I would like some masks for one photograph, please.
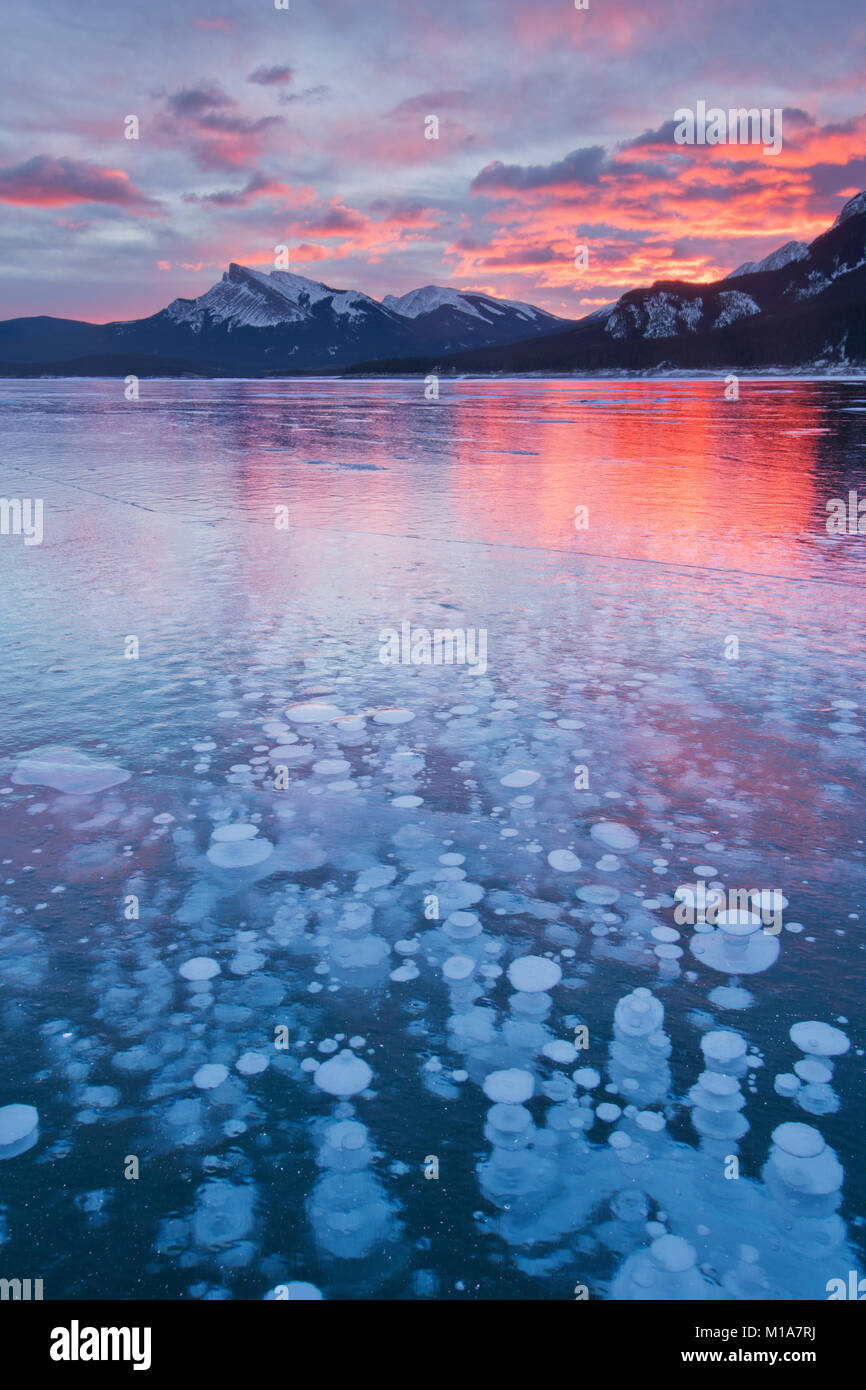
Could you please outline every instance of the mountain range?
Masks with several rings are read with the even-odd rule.
[[[748,262],[714,283],[664,281],[629,291],[612,304],[578,321],[561,319],[529,304],[432,285],[378,301],[359,291],[339,290],[284,270],[262,272],[232,263],[220,281],[196,299],[177,299],[150,318],[99,325],[45,316],[0,321],[0,375],[267,375],[340,372],[574,372],[676,369],[748,369],[866,365],[866,191],[848,200],[830,229],[810,243],[790,241],[758,263]]]
[[[235,375],[261,375],[279,371],[328,371],[353,365],[363,358],[439,356],[478,346],[490,347],[553,333],[573,324],[530,305],[431,285],[380,302],[359,291],[339,290],[282,269],[265,273],[232,263],[220,281],[196,299],[177,299],[150,318],[99,325],[45,316],[0,321],[0,369],[11,364],[75,368],[76,363],[114,363],[115,373],[124,375],[149,358],[154,372],[169,361],[174,370]]]

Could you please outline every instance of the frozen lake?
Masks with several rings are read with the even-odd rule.
[[[828,505],[866,488],[866,386],[838,381],[742,381],[737,402],[715,381],[442,381],[439,400],[425,400],[423,381],[143,382],[134,402],[119,381],[0,381],[2,497],[42,502],[42,544],[0,534],[4,658],[0,670],[0,1029],[0,1275],[44,1279],[45,1298],[296,1298],[318,1289],[326,1299],[826,1299],[828,1282],[863,1270],[863,926],[865,909],[864,535],[828,533]],[[435,632],[448,632],[441,664],[426,659]]]

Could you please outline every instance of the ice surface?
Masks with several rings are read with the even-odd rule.
[[[764,507],[736,548],[762,573],[721,586],[665,524],[662,546],[626,507],[617,513],[642,558],[566,557],[548,507],[510,508],[498,464],[461,472],[460,546],[450,513],[408,514],[398,468],[377,478],[302,463],[335,450],[332,385],[306,382],[290,408],[274,383],[240,440],[250,460],[242,490],[221,464],[231,440],[192,399],[209,384],[182,383],[183,407],[203,430],[207,486],[216,467],[223,499],[190,547],[196,461],[159,474],[165,553],[182,556],[190,604],[153,604],[150,664],[90,690],[80,672],[60,679],[24,721],[18,747],[81,736],[90,766],[136,769],[85,803],[15,779],[0,800],[7,846],[0,928],[3,1024],[22,1042],[6,1096],[36,1098],[52,1143],[37,1171],[43,1210],[63,1211],[63,1175],[123,1142],[181,1180],[148,1189],[142,1231],[158,1230],[156,1250],[142,1253],[143,1287],[182,1297],[257,1297],[307,1277],[329,1299],[451,1295],[524,1297],[530,1277],[545,1297],[568,1299],[577,1276],[599,1297],[818,1299],[837,1272],[858,1267],[857,1182],[840,1187],[856,1130],[852,1080],[861,1046],[852,1000],[861,855],[855,735],[839,701],[848,666],[815,657],[848,639],[822,627],[829,589],[782,582],[779,562],[815,549],[796,497],[788,502],[802,539],[781,556]],[[434,623],[439,600],[491,625],[490,670],[384,668],[376,659],[372,612]],[[726,886],[779,883],[751,903],[797,914],[780,939],[764,931],[758,911],[692,927],[674,920],[677,888],[688,873]],[[441,496],[442,462],[414,402],[396,445],[423,484],[411,501]],[[630,390],[567,385],[577,421],[594,417],[584,441],[638,405]],[[635,462],[625,432],[608,439],[592,485],[632,496]],[[746,611],[752,634],[748,671],[724,670],[708,636]],[[57,1233],[74,1249],[80,1287],[95,1294],[112,1282],[101,1239],[83,1264],[78,1215]],[[290,547],[259,524],[275,490],[303,500]],[[549,433],[548,384],[520,383],[536,407],[521,427]],[[354,451],[382,449],[354,385]],[[26,1159],[5,1199],[13,1231],[31,1219],[17,1180],[38,1166]],[[454,1249],[437,1246],[443,1198],[457,1212]],[[710,514],[703,518],[715,564],[732,550]],[[394,423],[391,386],[376,384],[379,424]],[[111,1185],[100,1213],[108,1235],[120,1229]],[[716,463],[703,457],[711,484],[694,496],[725,496]],[[652,389],[653,429],[663,429],[670,405]],[[500,409],[484,443],[511,444]],[[783,1129],[797,1117],[816,1138],[800,1144]],[[439,1156],[444,1183],[424,1177],[425,1155]],[[686,1243],[695,1257],[672,1259],[665,1238]],[[591,786],[574,786],[575,765],[586,763]],[[789,660],[778,663],[778,630],[790,641]],[[290,767],[289,785],[275,788],[274,766]],[[743,1144],[738,1181],[723,1172]],[[21,649],[49,640],[35,625]],[[572,460],[572,425],[557,447]],[[303,436],[295,467],[287,440]],[[83,776],[80,754],[63,775]],[[511,454],[507,487],[521,477]]]

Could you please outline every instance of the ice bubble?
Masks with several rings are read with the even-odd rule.
[[[228,1068],[221,1064],[205,1064],[195,1072],[193,1079],[195,1085],[198,1089],[207,1090],[214,1089],[223,1083],[229,1075]]]
[[[596,884],[591,884],[584,886],[577,890],[577,897],[583,902],[598,906],[609,906],[616,902],[620,896],[619,890],[608,885]]]
[[[696,1253],[693,1247],[681,1237],[657,1233],[663,1229],[658,1222],[649,1222],[646,1231],[654,1238],[650,1251],[640,1250],[628,1257],[612,1284],[611,1297],[615,1300],[642,1300],[687,1301],[708,1298],[708,1286],[696,1265]]]
[[[514,960],[508,968],[508,977],[515,990],[526,993],[544,992],[556,986],[562,978],[562,972],[560,966],[545,957],[533,956],[525,956]]]
[[[718,986],[709,993],[708,1000],[721,1008],[736,1011],[748,1008],[753,1001],[750,993],[744,989],[734,986]]]
[[[565,849],[551,851],[547,857],[549,865],[554,869],[560,872],[575,872],[581,868],[581,860],[569,850]]]
[[[796,1075],[789,1073],[783,1073],[777,1075],[774,1079],[774,1089],[777,1094],[787,1097],[793,1097],[800,1088],[801,1084],[799,1079]]]
[[[531,785],[540,780],[540,773],[525,769],[518,769],[506,775],[500,779],[501,785],[508,787],[519,788]]]
[[[612,1123],[619,1118],[622,1112],[620,1107],[612,1103],[604,1102],[596,1107],[595,1114],[602,1122],[608,1123]]]
[[[673,944],[663,943],[653,947],[655,955],[661,960],[676,960],[683,955],[683,949]]]
[[[441,883],[438,894],[440,901],[440,907],[444,908],[450,916],[455,912],[471,906],[481,900],[484,896],[484,890],[480,885],[466,881],[462,882],[447,882]]]
[[[738,1081],[735,1076],[722,1072],[706,1070],[700,1074],[698,1081],[701,1092],[701,1101],[706,1102],[710,1096],[716,1100],[720,1098],[728,1098],[740,1095],[740,1089]]]
[[[718,912],[716,919],[716,925],[728,935],[743,937],[751,935],[763,925],[760,915],[743,909],[725,909]]]
[[[772,1141],[789,1156],[800,1158],[811,1158],[820,1155],[826,1147],[823,1137],[814,1127],[796,1122],[785,1122],[772,1131]]]
[[[449,915],[444,924],[443,930],[452,940],[470,940],[481,934],[483,929],[477,914],[467,911],[455,911]]]
[[[500,1134],[511,1135],[518,1135],[523,1133],[532,1125],[532,1118],[529,1112],[520,1104],[503,1103],[495,1103],[488,1112],[487,1119],[489,1127]]]
[[[343,1120],[329,1126],[326,1132],[327,1146],[336,1153],[349,1154],[358,1154],[367,1147],[367,1131],[365,1126],[358,1121],[348,1120]]]
[[[351,735],[365,732],[365,720],[359,716],[349,716],[336,720],[336,728],[339,733]]]
[[[351,765],[347,760],[341,759],[324,759],[313,763],[312,769],[313,773],[319,775],[327,777],[341,776],[350,770]]]
[[[312,1283],[301,1281],[293,1281],[279,1288],[279,1296],[290,1301],[318,1301],[323,1300],[323,1295],[320,1289]],[[281,1290],[285,1288],[285,1294]]]
[[[645,1110],[639,1112],[635,1117],[635,1122],[640,1128],[649,1133],[660,1133],[665,1127],[666,1122],[664,1114],[654,1111]]]
[[[790,1030],[789,1036],[800,1051],[819,1057],[827,1057],[843,1054],[849,1050],[850,1042],[843,1032],[827,1024],[814,1020],[794,1024]]]
[[[839,1108],[840,1102],[832,1088],[826,1084],[811,1082],[802,1087],[795,1098],[799,1107],[809,1113],[820,1115],[835,1113]]]
[[[240,1242],[249,1232],[253,1222],[255,1197],[252,1188],[236,1185],[225,1179],[219,1179],[209,1183],[199,1191],[197,1207],[193,1219],[193,1232],[197,1244],[218,1249]]]
[[[229,967],[232,973],[236,975],[244,975],[249,974],[261,968],[265,963],[266,957],[259,952],[239,952],[230,962]]]
[[[405,794],[392,799],[391,804],[399,808],[411,809],[415,809],[423,804],[423,798],[417,795],[409,794]]]
[[[636,833],[629,827],[620,823],[603,821],[593,825],[589,831],[593,839],[611,849],[618,851],[626,851],[636,848],[640,842]]]
[[[831,1067],[821,1061],[816,1057],[810,1056],[794,1064],[794,1072],[804,1083],[825,1084],[831,1080],[833,1073]]]
[[[194,981],[207,980],[220,973],[220,966],[214,959],[206,957],[195,957],[183,963],[179,968],[179,972],[184,978]]]
[[[662,1027],[664,1016],[664,1008],[660,1001],[655,998],[647,988],[640,986],[629,994],[620,999],[615,1008],[614,1017],[615,1030],[618,1037],[638,1038],[650,1036]]]
[[[780,952],[778,936],[762,931],[762,918],[748,911],[721,911],[718,915],[718,929],[695,934],[689,944],[691,952],[699,959],[712,968],[731,975],[744,975],[760,973],[774,964]]]
[[[216,842],[226,842],[243,841],[255,837],[258,833],[258,828],[254,825],[248,823],[236,822],[235,823],[218,825],[212,832],[212,840]]]
[[[453,982],[459,982],[465,980],[473,973],[476,963],[474,959],[468,956],[456,955],[447,959],[443,966],[443,974],[446,979]]]
[[[671,1273],[681,1273],[691,1268],[695,1262],[695,1249],[683,1238],[670,1235],[665,1235],[655,1240],[652,1245],[651,1252],[654,1262],[664,1270]]]
[[[631,1148],[633,1142],[630,1136],[622,1131],[616,1131],[611,1134],[609,1140],[610,1146],[616,1150],[622,1151]],[[630,1161],[639,1161],[639,1157],[636,1152]]]
[[[681,934],[673,928],[665,926],[657,926],[652,929],[651,935],[654,939],[663,943],[671,943],[677,941]]]
[[[605,854],[600,857],[595,866],[599,871],[607,873],[612,873],[616,871],[621,867],[622,863],[621,859],[617,856],[612,854]]]
[[[388,943],[381,938],[371,933],[361,937],[342,938],[336,941],[331,948],[331,958],[336,968],[353,969],[365,969],[381,965],[387,957],[389,952]]]
[[[420,973],[417,967],[411,962],[408,962],[389,973],[389,979],[398,983],[406,983],[418,978]]]
[[[269,755],[269,761],[276,764],[290,765],[295,764],[300,765],[313,759],[313,745],[297,743],[290,746],[285,745],[272,749]]]
[[[218,841],[212,844],[207,852],[208,859],[219,868],[245,868],[253,866],[266,860],[273,852],[273,845],[266,839],[257,836],[253,839],[239,840],[224,842]]]
[[[553,1061],[566,1064],[574,1061],[577,1056],[577,1049],[569,1042],[565,1040],[554,1040],[545,1044],[542,1050],[543,1054]]]
[[[594,1089],[600,1084],[601,1078],[600,1074],[595,1068],[583,1067],[573,1073],[573,1078],[578,1085],[588,1090]]]
[[[269,1060],[264,1054],[254,1051],[247,1051],[240,1056],[235,1064],[236,1068],[242,1075],[249,1076],[256,1075],[264,1071],[269,1066]]]
[[[393,882],[397,875],[397,870],[393,865],[378,864],[359,872],[354,887],[356,893],[364,892],[371,888],[379,888]]]
[[[315,1084],[329,1094],[342,1097],[352,1096],[367,1089],[373,1074],[368,1064],[348,1049],[343,1049],[339,1054],[320,1065],[315,1074]]]
[[[532,1096],[535,1087],[534,1078],[528,1071],[517,1069],[506,1069],[490,1073],[483,1082],[483,1091],[491,1101],[502,1104],[513,1105],[520,1105]]]
[[[750,900],[754,911],[760,914],[774,914],[783,911],[789,904],[789,900],[778,890],[756,890],[750,894]]]
[[[400,725],[415,719],[414,712],[406,708],[395,707],[379,710],[373,716],[374,722],[381,725]]]
[[[15,1103],[0,1108],[0,1159],[7,1159],[18,1156],[33,1146],[38,1140],[39,1115],[37,1109],[31,1105]]]
[[[66,794],[77,795],[89,795],[123,783],[130,778],[131,773],[110,763],[101,761],[70,747],[59,745],[49,745],[32,751],[23,757],[10,777],[14,785],[46,785]]]
[[[324,703],[312,702],[308,703],[299,703],[288,707],[286,711],[287,716],[295,723],[308,724],[326,723],[341,718],[344,712],[335,706]]]
[[[744,1039],[738,1034],[732,1031],[720,1030],[707,1033],[701,1040],[701,1048],[706,1058],[718,1065],[723,1067],[740,1061],[746,1053],[747,1045]]]

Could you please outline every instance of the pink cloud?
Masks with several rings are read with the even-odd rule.
[[[16,166],[0,168],[0,201],[23,206],[46,207],[61,207],[90,202],[121,206],[151,216],[159,205],[144,195],[131,181],[126,172],[101,166],[89,161],[40,155]]]

